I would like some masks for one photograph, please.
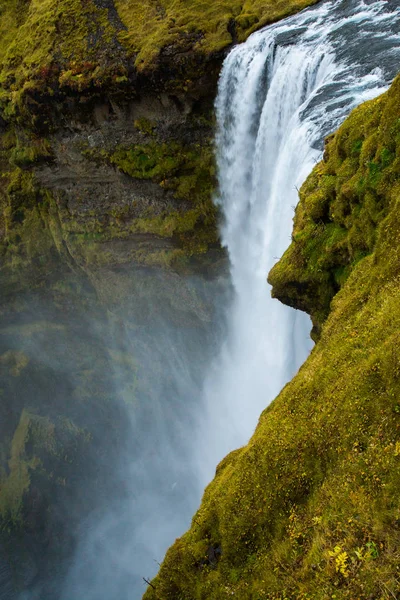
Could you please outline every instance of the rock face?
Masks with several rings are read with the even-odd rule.
[[[58,261],[80,270],[92,265],[120,265],[134,262],[143,265],[168,265],[179,262],[183,263],[195,254],[201,254],[217,244],[216,215],[211,196],[215,181],[212,147],[212,121],[203,116],[187,115],[167,98],[146,98],[121,104],[94,104],[90,114],[76,115],[84,120],[69,120],[68,128],[60,127],[43,138],[11,125],[2,137],[3,177],[2,186],[2,272],[7,280],[15,271],[15,264],[32,275],[31,265],[40,260],[47,270]]]
[[[19,262],[29,266],[39,255],[43,263],[52,261],[43,254],[60,255],[63,261],[92,262],[95,254],[97,262],[132,262],[161,265],[184,260],[217,244],[216,215],[211,200],[215,177],[212,147],[213,127],[213,103],[218,75],[225,48],[265,22],[275,20],[313,3],[309,0],[262,3],[254,1],[245,13],[240,3],[224,1],[206,10],[196,2],[182,3],[173,7],[159,3],[80,1],[48,2],[39,6],[35,1],[22,4],[11,0],[4,5],[0,29],[0,85],[2,184],[0,216],[0,238],[3,272],[6,264]]]
[[[296,376],[261,416],[256,432],[247,446],[230,454],[220,465],[188,532],[169,549],[159,574],[145,593],[145,599],[208,598],[268,598],[359,599],[396,597],[400,592],[398,573],[400,545],[399,529],[400,381],[399,327],[400,323],[399,119],[400,111],[400,78],[396,79],[388,93],[357,108],[334,136],[328,139],[324,159],[314,170],[302,188],[296,213],[292,245],[270,273],[275,295],[292,306],[309,311],[315,323],[316,347]],[[213,548],[220,548],[219,556],[209,560]]]

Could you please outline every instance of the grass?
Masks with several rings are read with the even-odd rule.
[[[145,600],[221,600],[232,596],[244,600],[358,600],[399,598],[400,590],[400,401],[400,187],[398,165],[400,134],[400,79],[396,80],[388,94],[357,109],[329,142],[324,162],[318,165],[302,189],[292,245],[271,276],[272,283],[279,285],[279,295],[286,296],[296,305],[303,302],[320,320],[319,342],[299,372],[261,416],[257,429],[248,445],[228,456],[219,466],[188,531],[169,550],[158,574],[144,596]],[[221,548],[217,560],[209,560],[211,550]],[[336,273],[336,292],[328,284]],[[314,285],[315,297],[306,287]],[[348,269],[338,277],[343,264]],[[325,298],[324,313],[319,303]]]

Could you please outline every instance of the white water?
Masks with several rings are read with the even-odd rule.
[[[270,289],[266,282],[268,272],[290,243],[293,209],[298,199],[297,190],[320,157],[323,136],[337,127],[354,106],[383,92],[394,73],[399,56],[399,10],[382,1],[363,2],[356,1],[328,2],[253,35],[246,43],[235,48],[226,59],[220,80],[216,105],[218,124],[217,142],[220,194],[217,201],[223,212],[222,240],[228,251],[234,298],[228,310],[228,335],[206,380],[203,397],[205,407],[198,442],[200,453],[198,460],[202,486],[212,478],[215,465],[227,452],[244,444],[252,433],[261,412],[297,370],[312,348],[308,335],[311,325],[307,316],[282,305],[270,297]]]

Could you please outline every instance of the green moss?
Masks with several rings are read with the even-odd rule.
[[[12,266],[13,270],[26,267],[33,264],[45,264],[52,252],[54,241],[48,226],[47,214],[48,210],[47,197],[40,188],[32,173],[18,168],[10,174],[10,182],[7,189],[8,199],[8,205],[5,209],[6,225],[6,233],[4,241],[6,248],[6,261]]]
[[[229,30],[234,26],[239,41],[244,41],[248,35],[258,27],[277,20],[294,13],[314,3],[308,0],[248,0],[244,3],[238,0],[217,0],[211,3],[205,3],[198,0],[162,0],[156,4],[150,0],[139,3],[132,1],[116,0],[116,6],[127,30],[119,32],[119,39],[136,58],[136,66],[141,69],[153,68],[162,48],[173,45],[185,47],[190,46],[202,54],[209,54],[220,50],[233,42]]]
[[[11,166],[18,167],[22,169],[26,169],[33,166],[52,159],[52,152],[48,140],[41,138],[35,138],[24,144],[22,144],[17,140],[15,145],[9,154],[9,161]]]
[[[27,367],[29,363],[29,359],[23,352],[19,351],[13,351],[9,350],[2,355],[0,355],[0,365],[5,365],[9,370],[10,374],[14,377],[19,377],[22,371]]]
[[[235,27],[240,42],[244,40],[255,28],[293,13],[315,2],[315,0],[249,0],[243,4],[237,0],[221,0],[206,4],[197,0],[180,1],[165,0],[155,3],[151,0],[142,1],[132,0],[115,1],[117,12],[102,7],[94,0],[83,1],[79,0],[4,0],[0,9],[0,106],[7,118],[20,118],[35,125],[46,123],[45,107],[40,102],[40,98],[48,98],[98,89],[128,89],[129,77],[129,62],[134,62],[138,69],[156,69],[163,47],[175,47],[176,51],[192,51],[193,55],[206,56],[225,47],[233,41],[230,32]],[[184,90],[199,76],[199,61],[194,59],[192,69],[177,67],[180,80],[177,88]]]
[[[133,220],[127,229],[121,230],[121,221],[128,220],[130,208],[126,206],[111,214],[116,223],[111,236],[125,238],[131,233],[147,233],[166,238],[172,238],[187,257],[197,254],[205,253],[209,247],[218,243],[216,209],[212,201],[212,196],[216,185],[215,162],[213,150],[210,140],[206,140],[201,144],[186,146],[176,141],[160,143],[153,140],[144,144],[128,147],[120,146],[110,153],[104,150],[90,149],[82,150],[85,156],[97,161],[110,163],[131,177],[140,180],[150,180],[156,183],[166,192],[172,192],[175,199],[182,201],[182,209],[170,209],[155,215],[151,209]],[[182,254],[173,248],[171,256],[180,258]],[[99,234],[106,239],[110,232],[106,230]]]
[[[177,171],[184,161],[183,155],[178,144],[163,144],[151,143],[144,146],[135,146],[131,148],[118,148],[110,157],[111,163],[116,165],[119,169],[128,174],[132,177],[142,179],[154,179],[160,182]]]
[[[79,92],[91,86],[121,79],[126,73],[119,56],[113,57],[113,41],[117,32],[110,21],[107,9],[98,8],[94,2],[82,2],[78,0],[64,0],[60,2],[53,0],[34,0],[24,3],[19,0],[5,0],[2,6],[0,25],[0,106],[4,108],[6,116],[16,115],[22,108],[22,103],[29,98],[27,108],[34,109],[36,94],[52,96],[58,88],[68,88]]]
[[[11,454],[9,462],[9,475],[3,478],[1,483],[0,498],[0,529],[7,529],[11,526],[15,527],[22,526],[23,522],[23,503],[24,497],[29,489],[31,472],[39,466],[39,461],[37,457],[27,458],[25,454],[25,446],[28,441],[31,422],[28,413],[24,410],[21,415],[20,421],[13,438],[11,446]]]
[[[26,131],[16,130],[12,127],[0,137],[0,282],[4,294],[28,287],[32,288],[41,286],[44,280],[52,275],[60,264],[60,259],[64,260],[68,254],[63,239],[54,199],[48,191],[42,188],[34,174],[34,169],[43,163],[54,160],[48,139],[38,137]]]
[[[324,300],[331,309],[314,350],[297,375],[264,412],[249,444],[226,458],[218,468],[214,481],[209,485],[189,531],[171,547],[157,576],[145,594],[145,600],[208,599],[239,598],[243,600],[322,600],[389,599],[400,595],[398,568],[400,561],[399,519],[400,515],[400,349],[400,197],[399,176],[393,155],[398,155],[399,78],[388,94],[356,110],[328,145],[326,160],[314,170],[302,191],[292,247],[273,273],[274,283],[282,272],[282,287],[297,284],[296,301],[322,302],[325,287],[333,285],[328,277],[335,277],[340,290],[333,299],[330,291]],[[359,197],[356,184],[360,177],[367,178],[371,161],[382,166],[377,195],[367,196],[377,183],[369,180]],[[319,188],[322,216],[317,223],[312,217]],[[310,280],[319,295],[303,298]],[[351,152],[364,158],[361,163],[348,163]],[[375,223],[373,232],[364,226],[370,220]],[[341,260],[342,250],[351,261]],[[222,549],[216,560],[215,548]],[[359,234],[354,232],[360,218]],[[345,202],[350,210],[341,210]]]
[[[211,125],[208,114],[186,116],[185,126],[198,132],[206,124],[207,133],[201,143],[182,143],[157,130],[157,124],[142,117],[133,123],[144,142],[138,146],[86,151],[86,156],[110,163],[131,177],[157,183],[165,192],[165,209],[160,215],[160,208],[137,215],[136,207],[114,208],[105,219],[88,218],[87,223],[66,214],[60,215],[52,195],[40,186],[34,175],[37,165],[54,160],[49,142],[42,135],[58,127],[59,114],[77,110],[81,117],[87,116],[85,106],[99,96],[131,98],[145,89],[152,94],[164,92],[182,95],[198,85],[191,99],[204,100],[215,84],[221,57],[213,57],[214,52],[232,43],[232,37],[242,40],[255,28],[312,4],[315,0],[253,0],[243,3],[220,0],[207,6],[198,1],[118,2],[108,8],[96,0],[5,0],[0,9],[0,113],[9,126],[8,132],[0,137],[0,155],[2,179],[0,183],[0,248],[2,280],[7,280],[7,272],[28,271],[34,264],[44,277],[45,267],[60,257],[69,264],[104,264],[120,260],[101,243],[130,238],[131,234],[142,233],[171,239],[171,250],[163,249],[147,258],[141,247],[134,255],[153,264],[156,254],[163,264],[187,259],[217,244],[216,212],[211,200],[215,185],[215,169],[212,147],[209,138]],[[137,73],[152,70],[151,78]]]
[[[141,133],[148,136],[153,136],[154,134],[155,124],[151,121],[148,119],[142,117],[142,118],[134,120],[134,124],[135,128]]]
[[[34,414],[25,409],[21,413],[19,422],[12,439],[8,464],[8,474],[3,472],[0,477],[0,530],[8,530],[23,527],[26,514],[26,503],[32,483],[41,480],[40,486],[42,494],[53,485],[66,486],[66,481],[63,469],[70,464],[75,452],[85,444],[90,442],[90,437],[85,430],[79,428],[68,418],[60,417],[54,423],[48,418]],[[63,444],[67,437],[69,445],[67,452]],[[53,475],[58,466],[58,476]]]
[[[168,143],[159,143],[155,141],[131,147],[119,147],[108,157],[109,161],[130,176],[139,179],[150,179],[158,183],[166,190],[173,190],[176,197],[183,200],[189,200],[194,204],[198,204],[203,201],[209,201],[216,184],[213,149],[209,141],[201,145],[185,146],[178,142],[172,141]]]
[[[400,162],[398,158],[400,151],[400,144],[398,115],[400,111],[400,79],[397,79],[388,93],[357,108],[334,136],[327,139],[324,161],[317,166],[302,187],[294,221],[293,242],[281,260],[270,273],[269,279],[273,286],[273,295],[289,305],[309,312],[313,319],[316,337],[323,322],[329,313],[331,300],[344,283],[357,262],[373,251],[376,241],[377,227],[386,216],[399,188]]]

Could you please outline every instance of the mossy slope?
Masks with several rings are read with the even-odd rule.
[[[327,137],[323,161],[313,171],[301,189],[300,198],[295,215],[292,243],[280,261],[271,271],[269,280],[273,287],[273,295],[289,305],[310,313],[313,319],[317,336],[321,325],[329,313],[331,299],[342,286],[358,261],[370,253],[374,249],[378,233],[378,226],[388,213],[400,190],[400,78],[396,79],[389,92],[357,108],[334,136]]]
[[[219,466],[214,480],[209,486],[189,531],[170,548],[159,573],[144,596],[146,600],[191,600],[228,598],[281,600],[372,599],[380,600],[398,597],[400,593],[400,363],[400,234],[399,155],[400,79],[396,80],[388,94],[357,109],[328,144],[325,162],[318,165],[302,189],[292,246],[270,276],[273,283],[279,287],[278,295],[313,312],[319,324],[329,314],[313,352],[295,378],[263,413],[255,433],[247,446],[229,455]],[[329,226],[344,229],[334,242],[325,236]],[[328,275],[338,277],[327,293]],[[340,285],[342,289],[330,300]]]

